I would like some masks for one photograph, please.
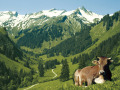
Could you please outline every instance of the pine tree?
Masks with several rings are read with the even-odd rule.
[[[24,65],[26,67],[30,68],[28,60],[27,60]]]
[[[39,72],[39,76],[42,77],[44,76],[44,68],[42,62],[39,62],[38,67]]]
[[[78,57],[79,59],[78,63],[79,62],[78,66],[79,64],[78,68],[81,69],[85,67],[86,65],[86,60],[89,60],[89,55],[87,54],[83,54]]]
[[[84,59],[80,59],[78,66],[79,69],[81,69],[85,67],[85,61],[82,60]]]
[[[67,59],[63,60],[61,72],[60,79],[60,81],[65,81],[69,80],[69,66],[67,60],[65,60]]]

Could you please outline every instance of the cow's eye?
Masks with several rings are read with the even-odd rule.
[[[99,64],[100,64],[99,60],[98,63]]]

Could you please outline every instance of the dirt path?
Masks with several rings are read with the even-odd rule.
[[[23,90],[27,90],[39,84],[38,82],[37,84],[35,84]],[[54,69],[52,69],[52,71],[55,76],[53,78],[57,77],[57,75],[54,71]]]
[[[31,86],[28,88],[27,88],[23,90],[27,90],[39,84],[38,82],[37,84],[35,84]]]
[[[57,77],[57,75],[54,71],[54,69],[52,69],[52,71],[55,76],[53,78]]]

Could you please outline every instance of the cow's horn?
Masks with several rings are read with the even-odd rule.
[[[107,59],[110,60],[111,60],[111,56],[110,58]]]

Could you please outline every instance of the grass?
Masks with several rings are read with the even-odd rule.
[[[30,72],[30,69],[25,67],[21,64],[12,60],[8,58],[4,55],[0,54],[0,61],[5,62],[5,63],[8,69],[9,67],[11,70],[15,70],[20,71],[20,69],[22,69],[26,72]]]
[[[40,83],[29,90],[40,90],[38,89],[42,90],[42,89],[46,90],[50,88],[50,90],[56,90],[59,88],[57,87],[62,88],[63,86],[66,87],[68,83],[68,85],[71,84],[72,85],[73,84],[73,80],[72,79],[66,82],[63,82],[59,81],[59,79],[58,79],[57,78],[60,76],[62,66],[60,65],[56,65],[56,69],[55,67],[54,71],[57,75],[57,77],[55,78],[58,80],[56,80],[52,80],[54,76],[53,72],[52,74],[52,69],[50,69],[46,71],[45,72],[45,76],[43,77],[39,77],[39,74],[38,73],[34,75],[34,79],[36,76],[38,80],[38,82],[43,82],[41,83]],[[70,72],[70,78],[74,77],[73,76],[74,71],[78,68],[78,64],[73,64],[69,61],[68,61]],[[17,89],[19,90],[23,90],[30,87],[29,85],[29,87],[21,88]]]
[[[120,30],[119,30],[120,29],[120,22],[114,22],[113,27],[112,28],[110,28],[110,30],[109,30],[105,33],[105,31],[104,28],[102,29],[100,27],[103,27],[101,26],[102,25],[102,23],[100,23],[100,26],[99,25],[94,28],[91,30],[91,36],[93,40],[99,37],[99,40],[93,45],[91,47],[86,50],[83,53],[87,52],[88,53],[88,52],[91,52],[94,48],[97,47],[100,43],[103,42],[104,40],[107,40],[109,38],[115,35],[115,34],[120,33]],[[99,34],[98,35],[97,34],[95,35],[94,34],[92,35],[92,33],[94,31],[95,33],[101,33],[102,35],[100,35]],[[101,33],[101,31],[104,31]],[[95,30],[97,30],[95,31]],[[100,30],[98,31],[98,30]],[[99,26],[99,27],[98,27]],[[96,27],[97,27],[97,28]],[[103,32],[104,32],[104,33]],[[102,34],[103,33],[103,34]]]
[[[77,89],[86,90],[107,90],[105,89],[110,90],[119,90],[120,86],[120,60],[119,61],[119,62],[114,65],[116,65],[114,69],[112,71],[112,81],[107,81],[103,84],[94,84],[89,86],[85,88],[86,87],[79,87],[74,85],[72,79],[69,80],[65,82],[60,82],[59,79],[55,80],[51,80],[54,76],[54,74],[53,74],[51,69],[49,70],[45,73],[45,77],[41,78],[42,77],[38,77],[39,82],[41,82],[43,83],[40,83],[29,90],[49,90],[47,89],[52,90],[79,90]],[[119,22],[114,22],[113,27],[109,29],[111,30],[106,31],[105,28],[106,27],[101,26],[104,24],[102,23],[101,23],[91,29],[90,34],[92,38],[93,42],[94,41],[97,39],[99,39],[98,41],[89,48],[84,51],[84,52],[74,55],[68,56],[70,57],[65,57],[61,56],[61,55],[48,58],[47,55],[40,56],[39,59],[41,58],[46,61],[51,60],[58,59],[56,60],[61,61],[63,59],[67,59],[69,64],[70,72],[70,77],[71,79],[75,70],[76,68],[77,70],[78,64],[71,65],[73,64],[70,62],[71,58],[77,57],[78,56],[83,53],[89,53],[103,41],[106,40],[114,35],[118,33],[120,33],[120,22],[118,21]],[[56,77],[57,79],[60,75],[62,66],[61,65],[57,65],[55,69],[54,70],[55,74],[56,72],[58,76]],[[24,87],[26,88],[20,88],[17,90],[23,90],[29,87]],[[33,66],[37,71],[36,65],[34,66],[33,64]],[[115,52],[116,52],[114,48],[113,53],[116,54]],[[33,77],[37,77],[39,75],[37,74]],[[117,46],[118,50],[117,48],[118,51],[120,49],[120,45],[118,48]],[[47,82],[43,82],[44,80],[48,81]],[[119,54],[118,57],[120,59],[120,56]],[[49,81],[50,80],[52,81]]]
[[[112,27],[107,31],[104,30],[105,27],[102,26],[102,23],[100,23],[91,29],[90,34],[92,38],[92,42],[93,41],[98,38],[99,40],[94,44],[93,45],[82,52],[75,55],[72,55],[67,58],[71,59],[70,58],[78,57],[80,54],[89,53],[101,43],[111,37],[118,33],[120,33],[120,21],[116,22],[114,22],[113,27]],[[101,32],[102,35],[100,35]]]
[[[35,86],[28,90],[43,90],[41,89],[46,90],[79,90],[77,89],[86,90],[119,90],[120,86],[120,67],[118,64],[112,71],[112,81],[107,81],[103,84],[93,84],[85,88],[86,87],[80,87],[76,86],[73,84],[73,80],[71,79],[67,81],[63,82],[62,83],[59,79],[51,81],[40,83],[39,84]],[[70,73],[71,71],[70,75],[74,74],[73,73],[72,70],[74,71],[74,69],[78,66],[76,65],[77,64],[73,65],[69,63],[70,69]],[[59,69],[60,71],[61,67],[59,64],[56,69],[54,71],[58,74],[60,74]],[[29,87],[24,87],[26,88],[20,88],[17,90],[23,90]],[[119,62],[117,63],[120,63],[120,59]]]

